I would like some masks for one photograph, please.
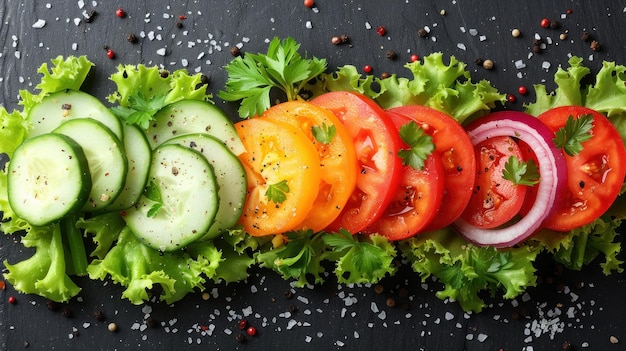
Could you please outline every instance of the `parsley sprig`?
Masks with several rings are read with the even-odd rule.
[[[289,193],[290,189],[288,185],[287,180],[283,180],[279,182],[269,185],[266,190],[265,195],[269,200],[277,204],[283,203],[286,199],[286,194]]]
[[[114,113],[128,124],[133,124],[138,126],[145,130],[149,127],[149,124],[155,114],[167,104],[166,99],[166,94],[160,94],[147,98],[140,92],[136,92],[128,97],[128,102],[129,106],[124,107],[122,106],[117,106],[111,109]]]
[[[593,118],[591,114],[580,115],[578,119],[570,115],[567,120],[565,125],[556,132],[554,142],[557,147],[563,149],[567,155],[574,156],[581,152],[583,148],[582,143],[592,138]]]
[[[143,195],[148,199],[154,202],[148,211],[147,214],[148,217],[155,217],[158,213],[158,211],[163,207],[163,202],[161,192],[158,186],[155,182],[151,180],[148,185],[144,190]]]
[[[511,181],[516,185],[532,186],[536,184],[540,181],[540,177],[538,168],[535,162],[532,160],[525,161],[521,160],[515,156],[510,156],[505,165],[503,172],[503,178]]]
[[[302,56],[298,51],[301,45],[290,37],[283,40],[274,38],[270,43],[266,54],[257,54],[247,53],[242,56],[238,56],[225,67],[228,74],[228,79],[225,86],[225,90],[220,91],[218,96],[227,101],[242,101],[238,112],[242,118],[246,118],[259,115],[271,106],[270,93],[273,88],[281,90],[286,94],[287,100],[295,100],[305,84],[325,71],[327,66],[326,60],[313,57],[309,59]]]
[[[336,133],[336,127],[333,125],[328,126],[325,122],[320,126],[312,126],[311,131],[316,141],[323,144],[330,144],[332,141]]]
[[[400,127],[399,133],[402,140],[411,148],[407,149],[402,149],[398,151],[398,155],[402,160],[403,164],[411,167],[420,171],[424,166],[424,162],[427,158],[435,149],[432,137],[425,133],[423,129],[418,126],[416,122],[412,121]]]

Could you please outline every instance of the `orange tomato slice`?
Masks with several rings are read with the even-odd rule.
[[[287,123],[300,129],[315,147],[319,156],[321,169],[320,174],[321,180],[317,197],[311,210],[304,220],[298,227],[302,229],[312,229],[315,233],[325,228],[338,217],[356,186],[357,165],[353,141],[347,130],[337,117],[330,111],[307,102],[301,101],[290,101],[273,106],[262,114],[261,118],[267,118],[271,120]],[[326,140],[320,136],[324,128],[328,129],[333,128],[334,134]],[[311,187],[315,186],[310,182]]]
[[[310,211],[317,196],[320,180],[320,161],[317,151],[302,131],[288,124],[261,118],[252,118],[234,124],[246,150],[247,151],[239,156],[246,170],[248,182],[248,194],[240,222],[248,234],[255,236],[260,236],[287,232],[299,225]],[[281,198],[277,200],[275,196],[268,196],[268,190],[274,193],[278,192]]]

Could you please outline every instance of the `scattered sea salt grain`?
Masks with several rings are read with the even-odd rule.
[[[454,314],[453,314],[450,312],[446,312],[445,315],[445,319],[449,321],[455,318]]]
[[[166,52],[166,48],[161,48],[157,50],[156,53],[161,56],[165,56]]]
[[[380,311],[376,303],[377,302],[371,302],[370,307],[370,308],[373,313],[378,313]]]
[[[526,67],[526,64],[521,60],[517,60],[514,62],[516,69],[522,69]]]
[[[38,19],[32,26],[34,28],[38,28],[36,29],[42,28],[46,25],[46,21],[42,19]]]
[[[368,30],[370,30],[372,27],[370,23],[368,22],[365,23],[365,28]]]
[[[308,30],[309,29],[313,28],[312,23],[311,21],[307,21],[305,24],[305,26]]]
[[[482,343],[483,342],[488,338],[488,335],[482,333],[478,335],[477,340]]]
[[[551,63],[547,61],[544,61],[542,64],[542,69],[546,70],[547,71],[551,67]]]
[[[457,49],[458,48],[465,51],[466,49],[466,45],[462,43],[458,43],[457,45]]]

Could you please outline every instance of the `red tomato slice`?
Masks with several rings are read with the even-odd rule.
[[[527,186],[516,185],[512,182],[503,178],[503,172],[506,163],[512,155],[523,161],[521,150],[513,138],[506,136],[498,136],[483,141],[474,146],[478,161],[478,170],[473,194],[467,207],[460,217],[468,223],[481,228],[494,228],[506,223],[517,215],[523,205]]]
[[[310,101],[314,104],[332,111],[344,125],[353,139],[358,165],[358,172],[356,182],[356,188],[338,218],[328,226],[327,231],[337,231],[342,228],[353,234],[360,232],[376,220],[383,214],[384,210],[394,197],[399,185],[403,168],[401,161],[396,153],[402,142],[393,123],[387,114],[377,104],[367,97],[358,94],[342,91],[323,94]]]
[[[444,113],[425,106],[414,105],[391,108],[388,112],[402,114],[414,120],[431,136],[436,147],[436,151],[442,162],[445,174],[445,188],[442,203],[438,213],[425,230],[436,230],[449,225],[455,221],[466,208],[472,194],[476,172],[476,162],[473,145],[465,130],[455,119]]]
[[[559,231],[567,231],[592,222],[604,213],[613,203],[619,194],[626,174],[626,151],[622,140],[618,132],[609,120],[603,115],[594,110],[577,106],[567,106],[551,109],[537,117],[554,132],[565,125],[569,115],[578,118],[584,115],[592,115],[593,119],[592,138],[582,143],[583,150],[575,156],[565,155],[568,173],[568,192],[563,199],[558,200],[556,212],[544,221],[544,227]]]
[[[357,166],[354,147],[351,137],[346,129],[336,116],[328,110],[304,101],[290,101],[275,105],[262,114],[262,118],[288,123],[300,129],[307,136],[318,152],[320,159],[321,180],[318,195],[313,206],[302,223],[297,227],[310,229],[317,232],[325,228],[337,218],[356,186]],[[313,132],[313,127],[322,128],[334,127],[334,134],[331,140],[317,140]]]
[[[520,211],[520,216],[525,216],[529,212],[533,205],[537,197],[537,192],[539,187],[539,183],[533,186],[527,186],[524,202]],[[537,157],[530,146],[522,140],[517,140],[517,143],[520,148],[523,160],[527,161],[532,160],[538,165]]]
[[[414,236],[424,229],[436,215],[443,199],[444,187],[444,173],[441,159],[433,153],[426,158],[423,169],[419,170],[405,165],[400,185],[393,200],[387,207],[380,218],[364,231],[371,233],[378,233],[386,237],[390,240],[401,240]],[[412,121],[409,117],[399,114],[389,114],[398,130],[404,125]],[[403,144],[403,148],[408,149],[409,145]]]

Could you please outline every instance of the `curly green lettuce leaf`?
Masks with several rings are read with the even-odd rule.
[[[34,227],[20,240],[24,246],[35,248],[35,253],[29,258],[15,264],[11,264],[6,260],[4,264],[8,272],[4,274],[4,278],[11,283],[16,290],[29,294],[36,294],[57,302],[65,302],[78,294],[81,289],[74,283],[66,272],[65,246],[63,242],[63,237],[59,224],[42,227]]]
[[[84,231],[84,236],[89,237],[90,235],[96,246],[90,254],[91,257],[96,257],[100,259],[103,259],[119,237],[119,234],[126,225],[124,220],[119,212],[110,212],[87,218],[89,219],[81,218],[77,219],[77,227]]]
[[[31,107],[49,94],[65,90],[79,90],[85,81],[91,69],[95,65],[85,56],[69,56],[64,58],[63,56],[58,56],[51,60],[53,66],[49,68],[47,63],[43,63],[36,72],[42,74],[41,82],[35,88],[41,91],[36,95],[27,90],[20,90],[20,104],[24,106],[24,112],[26,116]]]
[[[171,72],[165,71],[156,66],[132,65],[119,65],[116,72],[111,75],[110,79],[116,84],[117,90],[107,97],[108,101],[118,105],[112,108],[113,113],[130,124],[134,124],[146,129],[154,114],[166,105],[182,100],[193,100],[210,101],[213,95],[207,94],[206,85],[206,77],[201,74],[190,75],[186,70],[182,69]]]
[[[223,259],[226,263],[218,266],[216,270],[215,277],[216,280],[222,280],[228,283],[243,281],[249,276],[248,269],[256,262],[251,253],[258,249],[261,244],[258,239],[249,235],[244,231],[240,229],[231,229],[220,237],[213,240],[215,246],[221,254]]]
[[[604,216],[597,219],[592,223],[565,233],[556,232],[544,229],[533,236],[530,240],[537,245],[541,245],[548,251],[552,253],[555,260],[571,270],[580,270],[585,266],[590,264],[597,259],[604,259],[599,263],[602,270],[605,275],[609,275],[613,272],[623,273],[623,261],[617,257],[621,249],[621,245],[618,239],[618,229],[621,224],[621,219],[617,219],[611,216]]]
[[[486,305],[480,294],[485,290],[493,296],[499,293],[505,298],[512,299],[523,293],[528,287],[535,286],[536,280],[534,262],[540,250],[536,247],[528,245],[507,249],[496,249],[492,247],[480,247],[469,243],[450,229],[446,229],[438,231],[428,232],[404,241],[398,245],[403,257],[411,262],[413,270],[418,273],[423,281],[432,276],[436,277],[445,287],[436,294],[442,300],[448,298],[458,302],[464,310],[469,311],[480,312]]]
[[[581,57],[573,56],[568,60],[569,68],[558,67],[554,80],[556,87],[553,92],[548,92],[546,86],[540,83],[534,86],[536,93],[536,102],[524,105],[527,112],[533,115],[538,115],[552,108],[561,106],[574,105],[584,106],[605,114],[610,118],[626,113],[626,66],[618,65],[614,62],[604,62],[600,69],[590,81],[591,70],[584,65]]]
[[[303,287],[310,283],[319,284],[324,282],[322,275],[325,271],[321,264],[320,258],[326,246],[321,237],[323,233],[314,234],[311,230],[290,231],[284,234],[285,243],[276,248],[269,244],[270,248],[256,253],[255,257],[260,266],[268,268],[273,270],[280,274],[285,280],[296,279],[295,286],[299,287]]]
[[[18,111],[14,111],[10,113],[2,107],[0,107],[0,154],[5,154],[0,162],[0,211],[2,211],[2,221],[0,221],[0,231],[6,234],[11,234],[22,230],[26,230],[30,227],[27,222],[17,217],[11,208],[8,200],[7,185],[7,165],[16,148],[22,143],[28,130],[28,124],[23,114]]]
[[[376,283],[386,276],[393,275],[397,269],[393,262],[397,254],[395,246],[384,237],[377,234],[368,236],[354,235],[344,230],[334,233],[329,233],[323,236],[323,241],[329,247],[324,254],[322,258],[336,263],[334,271],[339,283],[353,284],[360,283]]]
[[[148,247],[139,241],[128,227],[124,227],[119,233],[116,245],[111,248],[103,259],[96,259],[91,262],[87,269],[90,278],[105,280],[109,275],[114,282],[126,288],[121,295],[134,304],[142,304],[150,299],[149,291],[159,284],[162,291],[160,299],[168,303],[172,303],[181,299],[186,295],[198,289],[202,291],[207,278],[212,278],[215,274],[216,267],[222,259],[220,252],[213,246],[212,242],[197,243],[189,247],[187,251],[161,252]]]
[[[408,63],[404,66],[413,74],[412,78],[399,77],[395,74],[385,79],[378,78],[368,75],[364,77],[352,66],[346,66],[339,68],[337,72],[320,75],[319,82],[310,89],[314,95],[319,95],[325,91],[347,90],[363,94],[373,99],[384,109],[413,104],[427,106],[449,114],[461,122],[486,114],[499,103],[504,103],[506,95],[502,94],[487,81],[472,82],[471,77],[466,64],[451,56],[448,64],[444,63],[443,54],[438,52],[424,57],[423,63],[419,61]]]

